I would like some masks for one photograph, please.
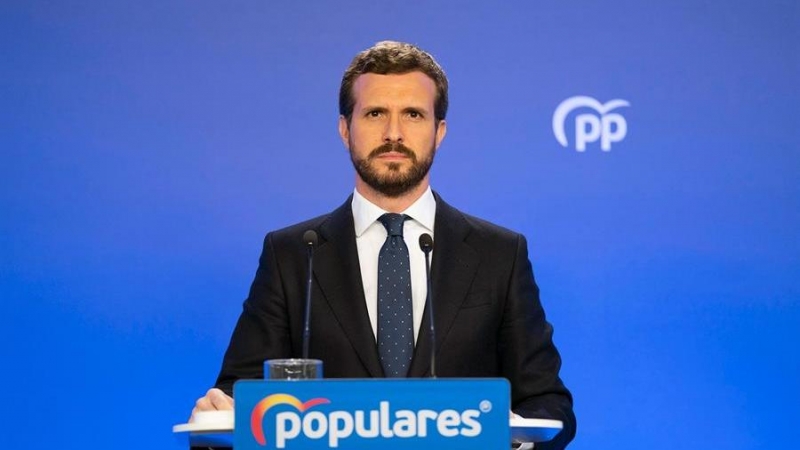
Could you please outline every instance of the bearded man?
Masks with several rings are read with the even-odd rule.
[[[429,170],[447,132],[448,82],[443,71],[430,54],[411,44],[385,41],[357,54],[343,76],[339,99],[340,113],[338,131],[355,167],[355,192],[334,212],[267,234],[257,273],[226,352],[216,386],[197,402],[195,411],[233,408],[232,385],[238,379],[262,379],[264,360],[302,356],[306,254],[305,231],[314,230],[319,238],[315,256],[309,357],[322,360],[326,378],[421,377],[430,376],[430,335],[418,331],[430,327],[425,306],[427,290],[424,255],[416,246],[421,234],[430,234],[436,243],[432,256],[432,288],[436,295],[436,364],[438,377],[503,377],[510,380],[513,412],[524,417],[563,420],[564,428],[555,439],[536,448],[563,448],[572,440],[576,427],[571,395],[559,377],[561,359],[552,341],[552,327],[545,319],[527,253],[527,244],[524,236],[463,213],[449,205],[430,187]]]

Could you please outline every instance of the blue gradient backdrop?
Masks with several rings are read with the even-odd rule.
[[[564,359],[563,377],[575,394],[579,431],[573,449],[775,449],[795,447],[800,440],[800,181],[800,4],[796,0],[643,2],[639,1],[382,2],[174,1],[4,1],[0,6],[0,323],[5,447],[12,448],[179,448],[170,427],[186,419],[195,399],[211,385],[254,272],[264,232],[333,209],[352,190],[352,169],[336,132],[338,82],[353,54],[384,38],[415,42],[436,55],[452,80],[449,133],[434,165],[433,185],[451,204],[527,234],[542,298]],[[628,100],[632,106],[618,110],[629,124],[626,138],[604,153],[595,142],[582,153],[558,145],[549,122],[558,103],[575,95]]]

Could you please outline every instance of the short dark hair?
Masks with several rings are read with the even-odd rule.
[[[392,41],[382,41],[356,55],[345,72],[341,82],[339,97],[339,113],[350,122],[355,104],[355,100],[352,89],[356,79],[361,75],[368,73],[381,74],[403,74],[416,71],[420,71],[432,79],[436,85],[437,93],[434,103],[434,112],[437,123],[445,118],[448,107],[448,80],[442,68],[429,53],[414,45],[407,43]]]

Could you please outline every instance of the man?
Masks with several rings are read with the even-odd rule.
[[[435,241],[432,270],[437,336],[437,375],[441,377],[505,377],[511,381],[513,411],[524,417],[562,419],[565,429],[552,441],[537,448],[564,448],[576,433],[571,396],[559,378],[560,357],[551,340],[552,327],[546,322],[527,254],[525,237],[458,211],[430,190],[429,169],[447,130],[448,82],[441,68],[429,54],[411,44],[381,42],[357,55],[343,76],[340,92],[339,133],[356,170],[354,195],[333,212],[267,235],[256,276],[225,356],[216,386],[197,402],[195,411],[233,408],[232,385],[238,379],[263,378],[263,360],[301,356],[306,262],[304,232],[312,229],[320,236],[315,255],[310,357],[323,360],[325,377],[428,377],[431,339],[424,331],[430,326],[425,311],[426,286],[424,257],[417,244],[420,234],[430,233]]]

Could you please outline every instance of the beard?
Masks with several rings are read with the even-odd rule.
[[[353,165],[360,178],[371,188],[388,197],[395,198],[402,196],[418,186],[428,173],[433,163],[435,152],[435,147],[431,148],[428,156],[420,161],[412,150],[400,143],[386,143],[372,150],[366,158],[357,159],[352,142],[350,142],[350,154]],[[396,152],[405,155],[411,162],[411,167],[403,173],[401,163],[390,162],[386,164],[387,173],[380,174],[376,166],[375,160],[378,156],[390,152]]]

